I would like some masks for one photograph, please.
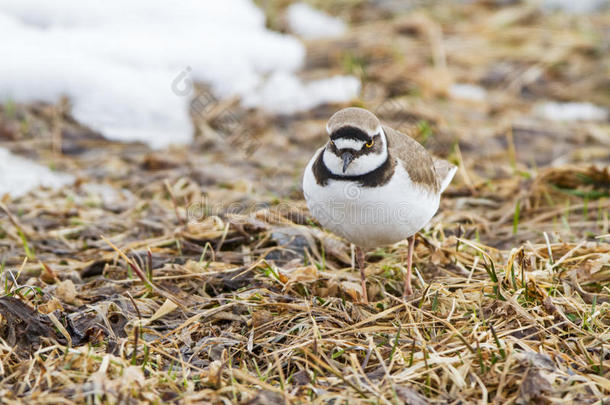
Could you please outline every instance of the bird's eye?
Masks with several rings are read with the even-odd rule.
[[[365,145],[367,148],[371,148],[374,144],[374,140],[371,140],[371,141],[365,144]]]

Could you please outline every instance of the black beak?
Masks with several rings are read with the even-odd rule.
[[[354,155],[350,152],[346,151],[341,154],[341,157],[343,161],[343,172],[344,174],[347,168],[354,158]]]

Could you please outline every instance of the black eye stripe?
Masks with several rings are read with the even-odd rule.
[[[365,142],[362,146],[362,148],[354,151],[354,158],[361,156],[370,154],[381,153],[382,146],[381,137],[381,133],[375,134],[372,138],[367,136],[367,140],[357,138],[342,136],[336,136],[337,130],[331,137],[329,144],[329,148],[332,153],[339,157],[341,153],[341,149],[337,148],[335,141],[339,139],[346,139],[359,140]],[[365,143],[370,143],[372,140],[373,144],[371,147],[366,147]],[[345,126],[340,129],[346,128]]]
[[[341,138],[358,140],[368,142],[371,138],[367,133],[356,127],[350,126],[343,126],[332,133],[330,137],[332,141],[333,140]]]

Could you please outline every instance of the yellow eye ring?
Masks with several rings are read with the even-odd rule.
[[[365,145],[367,148],[371,148],[374,144],[374,140],[371,140],[370,143],[366,143]]]

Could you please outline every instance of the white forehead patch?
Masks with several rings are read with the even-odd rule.
[[[344,173],[343,170],[343,160],[329,149],[328,147],[324,149],[322,157],[325,165],[331,173],[338,175],[356,176],[365,174],[381,166],[388,158],[388,152],[386,146],[386,140],[385,135],[382,131],[381,138],[382,147],[380,152],[376,153],[365,154],[355,158],[349,165]],[[361,147],[364,142],[355,140],[341,138],[336,141],[339,142],[357,142],[360,146],[351,149],[357,149]]]
[[[338,149],[351,149],[358,150],[362,149],[363,146],[365,142],[363,141],[352,139],[340,138],[333,141],[333,142]]]

